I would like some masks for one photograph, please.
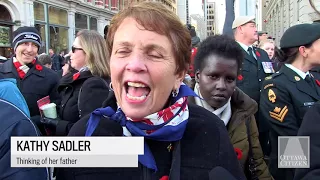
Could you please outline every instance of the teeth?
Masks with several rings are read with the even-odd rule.
[[[146,97],[146,95],[143,95],[139,97],[132,96],[128,93],[126,94],[129,99],[134,100],[144,100]]]
[[[147,87],[147,86],[141,83],[129,82],[128,81],[128,86],[137,87]]]

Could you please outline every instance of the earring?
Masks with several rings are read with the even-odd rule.
[[[109,88],[112,92],[113,91],[112,84],[112,82],[110,82],[109,84]]]
[[[178,93],[179,93],[179,89],[175,89],[177,90],[173,90],[172,93],[172,97],[177,97]]]

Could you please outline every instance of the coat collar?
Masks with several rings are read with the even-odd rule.
[[[247,51],[243,50],[243,53],[245,53],[245,59],[246,59],[252,63],[257,64],[257,60],[253,57],[248,54]],[[254,51],[255,53],[255,50]]]
[[[75,73],[70,73],[65,76],[62,77],[60,81],[60,86],[64,86],[69,85],[75,82],[79,82],[85,80],[83,79],[87,79],[93,76],[91,72],[89,71],[82,71],[84,72],[80,72],[80,74],[77,79],[75,79],[74,81],[73,76]],[[78,71],[77,73],[79,73]]]
[[[11,58],[10,60],[6,61],[0,69],[0,72],[5,73],[13,73],[16,78],[20,78],[19,77],[18,73],[16,69],[13,65],[13,59]],[[25,79],[32,74],[34,74],[41,77],[45,77],[45,73],[44,70],[43,70],[45,67],[42,66],[43,69],[41,70],[42,71],[36,70],[35,66],[36,66],[37,63],[39,65],[38,61],[36,59],[36,62],[34,66],[31,68],[30,69],[26,75],[24,79]]]
[[[240,123],[256,113],[258,111],[258,107],[257,103],[236,86],[234,93],[231,97],[231,103],[232,113],[231,118],[227,126],[229,132],[233,131],[236,127],[237,128]],[[188,96],[188,103],[196,104],[195,101],[195,97],[190,96],[189,98]]]
[[[316,90],[309,86],[310,85],[295,72],[291,69],[286,66],[282,66],[279,72],[280,73],[282,73],[287,76],[288,79],[296,84],[297,89],[302,92],[318,100],[320,97],[317,93],[317,92],[320,87],[316,84],[315,85],[317,88],[317,90]]]
[[[243,91],[236,87],[234,92],[231,98],[231,102],[232,114],[230,121],[227,127],[229,132],[230,132],[237,128],[240,123],[246,120],[255,114],[258,110],[258,106],[256,102],[243,92]]]

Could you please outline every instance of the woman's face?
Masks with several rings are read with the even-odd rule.
[[[320,39],[317,40],[313,42],[311,47],[306,50],[308,54],[308,58],[309,58],[311,63],[314,65],[319,65],[320,63],[320,58],[319,60],[320,54]]]
[[[275,51],[275,47],[273,43],[267,42],[262,46],[262,50],[263,48],[267,53],[270,59],[272,59],[274,55]]]
[[[172,45],[167,37],[145,29],[132,18],[127,18],[121,23],[114,36],[114,40],[110,62],[112,85],[119,105],[127,116],[133,119],[139,119],[163,109],[173,89],[178,89],[184,77],[184,73],[175,74],[176,64],[172,50]]]
[[[79,71],[80,69],[86,65],[86,55],[82,48],[80,44],[79,38],[77,37],[74,42],[73,45],[73,50],[68,54],[70,54],[71,66],[72,67],[77,70]]]
[[[199,70],[196,74],[196,80],[199,84],[200,92],[205,101],[213,108],[216,109],[221,107],[226,104],[233,93],[236,86],[236,80],[238,67],[236,59],[227,59],[214,55],[210,55],[204,62],[203,69],[200,73]]]

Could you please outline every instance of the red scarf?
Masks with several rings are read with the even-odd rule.
[[[26,65],[22,65],[14,56],[13,58],[13,63],[17,71],[20,78],[23,79],[29,70],[30,68]],[[36,59],[35,58],[32,62],[32,64],[35,64],[36,63]]]

